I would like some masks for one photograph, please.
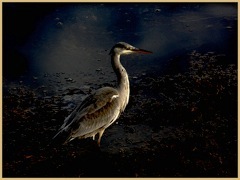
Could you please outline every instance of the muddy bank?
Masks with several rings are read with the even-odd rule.
[[[96,84],[92,86],[76,86],[72,83],[71,87],[63,89],[56,86],[56,91],[50,92],[43,85],[32,88],[21,83],[14,83],[4,80],[3,87],[3,177],[237,177],[237,68],[235,64],[224,63],[226,56],[212,52],[206,53],[199,53],[194,51],[185,56],[185,72],[178,72],[179,57],[169,61],[168,72],[161,76],[152,72],[147,72],[130,77],[131,87],[131,93],[129,105],[118,121],[107,129],[102,139],[101,148],[97,147],[96,142],[90,138],[83,140],[75,140],[65,146],[50,142],[57,130],[61,125],[64,119],[83,98],[95,88],[102,86]],[[115,85],[115,80],[111,83],[103,85]],[[39,80],[33,77],[32,81]]]

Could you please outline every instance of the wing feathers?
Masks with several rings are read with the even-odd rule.
[[[71,137],[75,137],[91,133],[91,131],[96,131],[97,129],[102,127],[113,120],[113,118],[115,118],[114,120],[118,117],[120,110],[116,110],[118,109],[118,104],[116,100],[119,96],[119,94],[117,90],[113,88],[109,87],[106,87],[99,89],[93,94],[87,97],[80,105],[76,107],[72,113],[64,120],[64,124],[61,126],[60,131],[54,136],[57,136],[60,132],[64,131],[68,131],[69,133],[68,140]]]

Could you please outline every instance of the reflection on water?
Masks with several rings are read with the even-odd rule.
[[[24,23],[26,29],[30,28],[34,29],[29,34],[25,34],[23,42],[17,44],[12,36],[18,38],[18,31],[7,30],[13,26],[6,26],[6,31],[4,31],[4,46],[7,47],[3,61],[4,63],[4,74],[6,78],[17,72],[15,71],[7,71],[17,64],[16,61],[22,61],[22,66],[15,67],[16,70],[20,68],[25,72],[21,74],[28,77],[52,75],[58,73],[66,74],[57,81],[64,81],[64,78],[73,78],[77,83],[84,84],[90,81],[98,83],[103,83],[107,81],[111,81],[115,79],[109,60],[108,52],[115,43],[119,41],[125,41],[136,46],[150,50],[155,53],[150,56],[139,56],[123,57],[123,63],[132,77],[135,74],[140,74],[149,70],[159,72],[163,66],[171,57],[192,51],[191,50],[203,48],[204,51],[219,51],[223,53],[230,53],[236,50],[236,31],[237,11],[236,4],[168,4],[164,3],[142,4],[113,4],[109,3],[103,4],[91,4],[72,3],[68,4],[57,4],[51,6],[50,10],[43,10],[50,5],[44,4],[33,5],[38,7],[32,15],[40,17],[34,22]],[[20,4],[9,4],[5,3],[3,7],[5,12],[12,13],[12,21],[7,23],[14,23],[17,21],[24,21],[28,22],[28,19],[21,19],[16,11],[24,11],[27,16],[31,16],[28,12],[30,8]],[[21,56],[16,56],[9,55],[9,51],[15,54],[21,54]],[[4,21],[8,21],[8,17],[4,16]],[[96,71],[98,68],[102,72]],[[98,79],[99,75],[102,79]],[[39,77],[39,81],[43,80]]]

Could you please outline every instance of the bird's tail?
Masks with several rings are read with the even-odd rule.
[[[74,139],[73,137],[69,136],[65,141],[63,144],[63,145],[67,145],[66,144]]]
[[[56,139],[56,138],[59,134],[63,132],[64,129],[60,129],[58,133],[52,138],[52,140]]]
[[[57,145],[62,144],[66,144],[65,141],[66,143],[66,139],[68,139],[68,135],[67,131],[63,128],[59,128],[61,129],[57,132],[57,135],[56,133],[54,137],[53,135],[52,142],[51,144],[59,144]]]
[[[52,139],[53,142],[58,143],[65,145],[69,142],[74,139],[70,134],[69,136],[69,132],[64,128],[60,128],[59,132],[55,135]]]

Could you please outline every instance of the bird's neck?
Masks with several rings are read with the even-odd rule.
[[[124,110],[128,102],[129,98],[130,91],[128,75],[125,69],[122,65],[120,61],[120,55],[118,54],[113,54],[111,57],[111,61],[114,72],[115,71],[117,78],[118,82],[118,86],[117,88],[120,94],[120,99],[121,97],[123,101],[124,99],[124,102],[122,106],[123,109],[121,110]]]

